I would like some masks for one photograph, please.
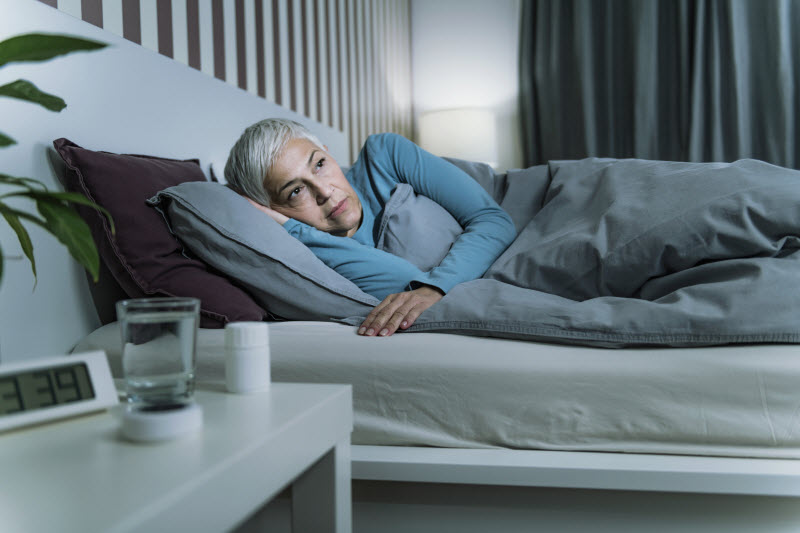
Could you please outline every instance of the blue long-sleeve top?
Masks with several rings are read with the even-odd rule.
[[[356,162],[345,175],[358,196],[363,210],[362,223],[351,238],[331,235],[291,218],[283,227],[308,247],[329,267],[353,282],[364,291],[380,299],[392,294],[426,285],[434,286],[446,293],[457,284],[480,277],[513,240],[516,233],[512,220],[474,179],[452,164],[425,151],[400,135],[388,133],[369,136]],[[408,183],[415,192],[433,200],[446,209],[464,229],[440,264],[427,273],[402,258],[375,248],[384,208],[398,183]]]

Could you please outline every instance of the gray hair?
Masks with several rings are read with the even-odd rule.
[[[265,206],[269,206],[270,201],[268,193],[264,187],[264,183],[276,159],[290,140],[297,139],[307,139],[320,148],[324,149],[319,139],[300,123],[287,119],[269,118],[251,125],[244,131],[231,150],[224,169],[224,177],[229,187]]]

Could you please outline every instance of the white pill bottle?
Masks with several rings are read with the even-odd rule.
[[[264,322],[233,322],[227,324],[225,328],[225,367],[226,387],[229,392],[243,394],[268,390],[271,382],[270,363],[269,332],[268,324]]]

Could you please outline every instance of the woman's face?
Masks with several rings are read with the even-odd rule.
[[[271,172],[265,180],[264,185],[270,199],[270,208],[289,217],[334,235],[351,237],[355,233],[360,225],[362,216],[362,207],[357,195],[330,154],[307,139],[292,139],[286,145],[274,163]]]

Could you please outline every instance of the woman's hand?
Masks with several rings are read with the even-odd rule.
[[[262,205],[249,198],[245,197],[252,205],[269,216],[278,223],[282,225],[290,219],[290,218],[268,207]]]
[[[399,329],[406,329],[411,326],[419,315],[442,298],[444,294],[438,289],[431,286],[423,286],[413,290],[389,295],[378,305],[372,310],[358,330],[358,335],[371,336],[390,336]]]

